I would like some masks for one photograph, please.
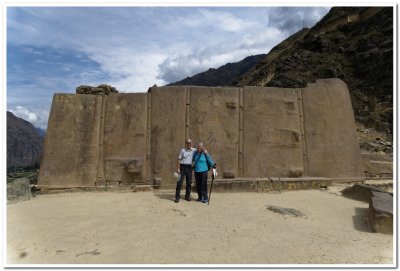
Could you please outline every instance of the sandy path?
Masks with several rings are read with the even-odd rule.
[[[172,200],[173,192],[143,192],[137,193],[89,192],[56,194],[39,196],[28,201],[7,205],[7,263],[84,264],[148,264],[183,263],[206,264],[210,263],[239,264],[271,264],[326,263],[333,264],[356,263],[392,263],[393,236],[370,232],[365,215],[369,204],[345,198],[328,191],[309,190],[278,193],[214,193],[210,206],[193,201],[189,202],[182,200],[176,205]],[[286,216],[268,211],[265,205],[275,205],[283,207],[295,208],[306,214],[305,218]]]

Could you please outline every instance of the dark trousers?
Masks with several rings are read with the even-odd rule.
[[[208,200],[208,193],[207,184],[208,172],[206,171],[204,172],[195,172],[195,174],[196,186],[199,199],[206,200]]]
[[[176,198],[179,198],[181,189],[182,188],[183,180],[185,177],[186,175],[186,192],[185,197],[189,197],[191,192],[191,188],[192,172],[192,166],[190,165],[180,165],[180,177],[177,183],[176,190]]]

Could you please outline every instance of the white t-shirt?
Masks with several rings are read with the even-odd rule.
[[[178,160],[180,160],[180,164],[187,165],[191,165],[192,163],[194,152],[197,150],[194,148],[189,149],[183,148],[182,148],[178,156]]]

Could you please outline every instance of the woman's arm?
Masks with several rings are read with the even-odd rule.
[[[208,162],[211,166],[212,168],[216,168],[216,163],[214,162],[209,154],[208,155],[207,153],[206,158]]]

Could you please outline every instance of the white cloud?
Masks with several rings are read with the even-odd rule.
[[[36,114],[30,111],[26,108],[21,106],[18,106],[13,109],[10,109],[11,112],[18,117],[22,118],[32,123],[32,122],[36,122],[37,120],[38,119]]]
[[[95,61],[109,77],[108,82],[99,82],[95,76],[85,77],[90,71],[83,72],[77,79],[83,84],[111,83],[123,92],[145,91],[154,84],[161,85],[179,80],[210,68],[216,68],[228,62],[236,62],[249,55],[265,53],[290,34],[287,30],[293,31],[308,16],[315,20],[325,12],[325,8],[274,8],[270,7],[236,8],[74,8],[37,8],[14,8],[8,21],[8,42],[13,43],[58,48],[73,49]],[[19,11],[25,15],[17,17]],[[65,73],[70,68],[65,68]]]
[[[20,35],[32,37],[35,36],[40,35],[40,31],[36,28],[31,25],[17,21],[12,19],[8,19],[7,22],[8,32],[12,32],[19,33]]]
[[[188,16],[182,20],[182,26],[185,27],[192,27],[190,28],[197,27],[210,27],[218,29],[225,31],[232,32],[242,31],[254,26],[258,24],[256,21],[247,21],[237,17],[227,12],[216,11],[207,9],[201,9],[193,16]]]
[[[219,45],[211,45],[192,52],[191,54],[180,54],[173,57],[166,58],[159,66],[160,73],[157,77],[167,82],[174,82],[204,71],[210,68],[217,68],[227,63],[240,61],[247,56],[266,53],[275,45],[285,38],[285,34],[274,28],[266,27],[265,29],[259,31],[257,35],[251,34],[246,34],[238,40],[233,42],[222,43]]]
[[[112,79],[107,83],[113,85],[121,92],[144,92],[148,90],[148,88],[155,84],[159,85],[166,84],[163,80],[156,78],[158,73],[158,64],[166,58],[165,54],[155,52],[153,53],[144,52],[137,54],[126,48],[117,48],[113,50],[99,52],[94,49],[93,50],[86,48],[93,53],[89,56],[91,59],[99,63],[102,70],[111,75]],[[97,82],[100,83],[105,83],[107,82]]]
[[[46,130],[47,129],[47,125],[49,113],[47,110],[39,109],[35,109],[31,110],[25,107],[21,106],[17,106],[8,110],[13,113],[16,116],[30,122],[31,123],[36,127]]]

